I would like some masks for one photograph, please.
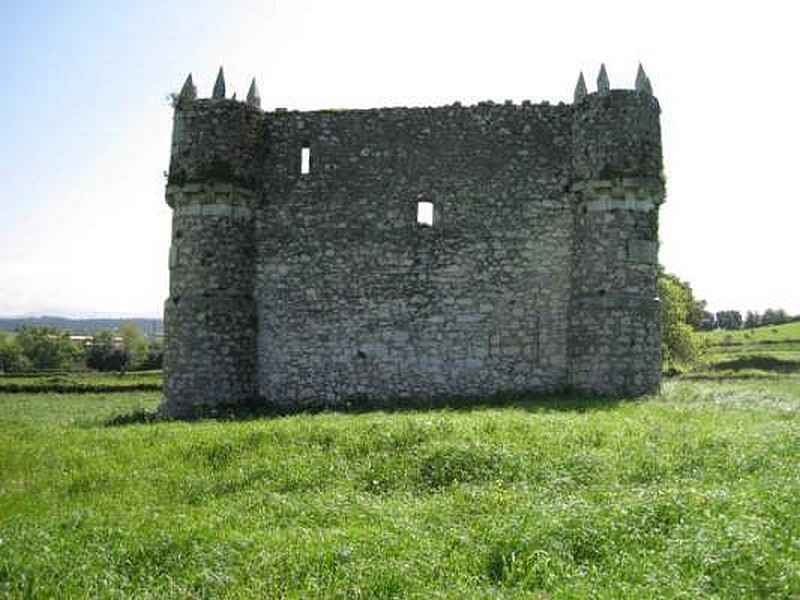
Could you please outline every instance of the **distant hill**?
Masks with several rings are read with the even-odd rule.
[[[35,326],[50,326],[69,331],[72,334],[78,335],[82,334],[89,335],[101,330],[114,330],[124,323],[135,323],[144,334],[149,337],[163,336],[163,323],[162,319],[134,318],[101,318],[75,319],[52,316],[41,316],[39,317],[22,317],[6,318],[0,317],[0,330],[14,332],[24,325]]]

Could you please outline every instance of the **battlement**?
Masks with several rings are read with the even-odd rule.
[[[408,397],[444,397],[536,392],[573,387],[593,393],[639,394],[658,387],[660,344],[655,286],[658,206],[664,200],[658,103],[641,66],[633,90],[612,90],[602,66],[596,92],[588,93],[581,73],[572,104],[484,102],[471,106],[300,111],[263,111],[254,79],[243,102],[228,97],[221,68],[210,98],[200,99],[190,74],[176,99],[167,202],[174,210],[170,297],[166,305],[167,349],[166,410],[175,416],[246,401],[291,406],[335,404],[360,398],[398,404]]]

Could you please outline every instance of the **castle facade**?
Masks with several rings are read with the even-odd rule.
[[[658,208],[664,197],[659,106],[641,66],[633,90],[611,89],[602,67],[596,92],[588,93],[581,74],[572,104],[486,103],[425,108],[384,108],[363,110],[263,111],[254,81],[244,102],[227,98],[221,69],[211,98],[199,99],[190,75],[175,103],[173,136],[166,199],[173,211],[169,298],[166,302],[165,413],[182,418],[252,402],[292,408],[366,401],[401,407],[405,399],[463,397],[548,392],[567,388],[593,395],[631,396],[657,391],[660,381],[660,324],[657,291]]]

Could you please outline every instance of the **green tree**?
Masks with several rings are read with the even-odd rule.
[[[747,311],[745,316],[744,323],[744,328],[751,328],[758,327],[761,323],[761,318],[757,311]]]
[[[163,368],[163,363],[164,345],[162,340],[153,339],[149,341],[147,355],[146,359],[142,366],[143,369],[153,370]]]
[[[699,330],[703,329],[708,320],[706,308],[707,304],[705,300],[697,299],[694,295],[691,285],[672,274],[668,273],[661,268],[661,275],[669,279],[672,285],[678,288],[681,298],[681,303],[685,310],[685,322],[695,330]]]
[[[711,331],[715,328],[716,324],[716,319],[714,313],[707,310],[704,310],[703,317],[699,327],[695,327],[695,330],[706,331]]]
[[[29,367],[29,363],[25,357],[15,337],[5,332],[0,331],[0,373],[12,373],[26,371]]]
[[[701,347],[690,323],[692,312],[698,304],[691,291],[691,287],[674,275],[662,271],[658,280],[659,295],[662,302],[662,369],[673,372],[684,370],[697,362],[701,355]]]
[[[126,352],[121,342],[117,341],[113,332],[106,330],[101,330],[96,333],[93,338],[91,344],[86,347],[85,354],[85,360],[87,368],[103,371],[124,371],[129,362],[129,356]]]
[[[123,323],[120,327],[120,334],[122,338],[122,345],[129,358],[128,367],[132,369],[140,369],[147,360],[148,354],[148,340],[141,332],[136,324],[132,323]]]
[[[744,321],[740,312],[736,310],[726,310],[716,312],[716,323],[718,328],[729,330],[737,330],[742,328]]]
[[[791,318],[784,309],[767,309],[762,318],[761,325],[777,325],[790,322]]]
[[[23,326],[20,330],[16,339],[25,357],[30,363],[32,368],[38,370],[61,370],[70,368],[80,356],[80,350],[72,342],[67,331],[47,326]]]

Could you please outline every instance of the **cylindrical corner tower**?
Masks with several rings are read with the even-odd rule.
[[[595,94],[576,94],[573,127],[573,183],[571,188],[575,221],[569,337],[569,384],[576,391],[602,395],[632,396],[657,391],[660,384],[660,355],[661,351],[660,312],[657,290],[658,210],[664,196],[658,101],[649,92],[649,80],[642,90],[637,80],[637,91],[601,89]]]
[[[167,340],[165,354],[164,411],[168,416],[185,417],[213,414],[215,410],[249,401],[255,396],[256,320],[253,295],[254,249],[254,208],[261,189],[264,145],[263,114],[257,106],[219,97],[195,100],[190,78],[176,104],[166,199],[173,211],[170,257],[170,295],[165,304],[165,332]]]

